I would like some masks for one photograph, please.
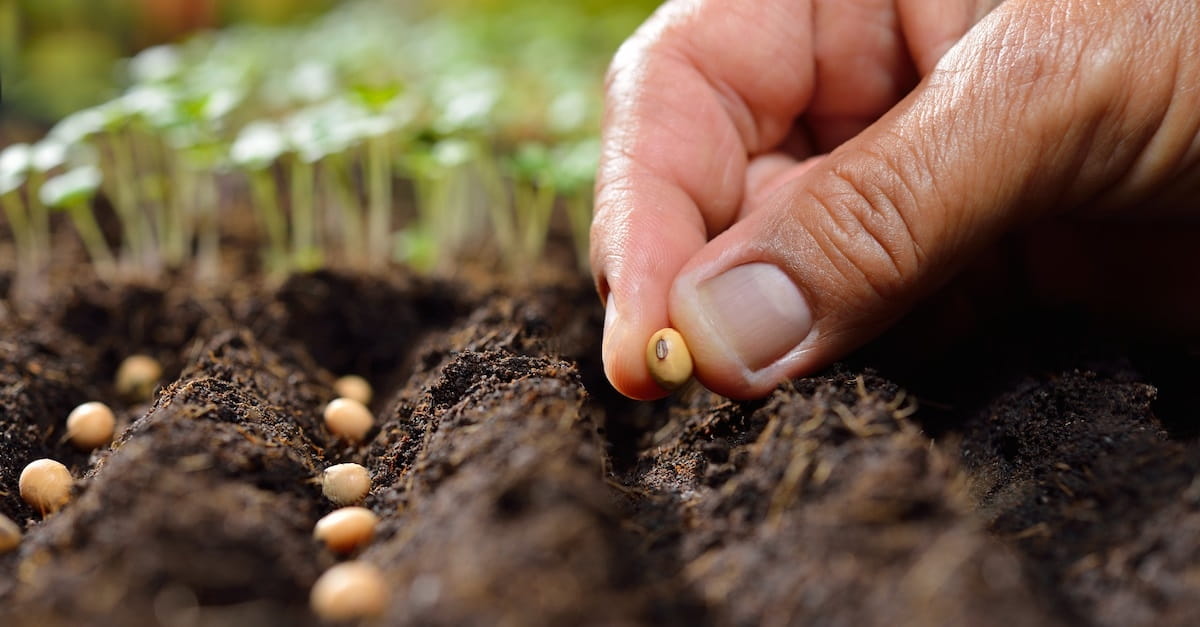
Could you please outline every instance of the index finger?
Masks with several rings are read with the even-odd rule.
[[[591,262],[598,289],[607,306],[603,358],[607,377],[620,392],[638,399],[656,398],[666,393],[653,382],[642,359],[645,342],[656,329],[670,325],[666,298],[679,268],[713,236],[727,228],[735,218],[742,199],[748,156],[770,149],[787,135],[798,112],[803,110],[811,97],[813,74],[810,3],[732,0],[724,2],[681,1],[665,4],[616,55],[608,76],[602,157],[597,177],[596,209],[591,236]]]

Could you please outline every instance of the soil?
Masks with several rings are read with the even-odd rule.
[[[1200,620],[1200,421],[1194,420],[1198,355],[1183,347],[1099,346],[1083,327],[1068,317],[992,330],[945,353],[891,361],[865,356],[782,386],[763,401],[731,402],[694,385],[656,404],[626,401],[605,385],[598,357],[602,313],[587,282],[561,278],[530,285],[320,273],[297,276],[275,288],[245,282],[202,291],[172,283],[62,288],[42,310],[0,318],[0,510],[26,531],[20,548],[0,557],[0,625],[319,625],[308,606],[308,591],[318,575],[339,560],[311,539],[314,521],[333,509],[315,480],[325,466],[346,461],[365,464],[375,484],[364,504],[383,518],[375,540],[356,557],[381,566],[393,595],[382,625],[1188,625]],[[318,419],[337,375],[358,372],[373,382],[377,425],[363,445],[352,446],[329,435]],[[23,465],[41,456],[61,460],[78,480],[72,503],[44,520],[16,494]],[[88,454],[63,441],[63,420],[73,406],[102,399],[119,412],[118,438],[111,447]],[[126,405],[113,393],[112,376],[121,358],[137,351],[158,357],[167,373],[152,404]]]

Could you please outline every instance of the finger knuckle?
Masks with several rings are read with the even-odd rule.
[[[881,299],[890,299],[898,295],[926,266],[926,257],[912,222],[916,199],[910,188],[893,169],[875,159],[872,167],[863,167],[863,160],[859,160],[854,170],[833,168],[821,183],[810,188],[811,199],[819,208],[810,214],[818,216],[815,228],[819,230],[823,251],[838,270],[849,280],[856,280],[873,290]]]

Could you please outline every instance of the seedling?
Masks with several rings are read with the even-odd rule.
[[[42,265],[42,257],[45,251],[44,245],[40,240],[40,234],[35,232],[21,189],[27,177],[31,164],[30,147],[26,144],[14,144],[5,148],[0,154],[0,200],[12,234],[17,258],[17,284],[22,290],[35,284],[36,276]]]
[[[669,391],[679,388],[691,378],[693,367],[693,362],[683,337],[673,328],[664,328],[653,334],[647,344],[645,357],[647,366],[652,377],[659,386]]]
[[[349,554],[369,543],[373,536],[379,517],[370,510],[362,507],[343,507],[321,518],[316,524],[314,530],[314,538],[324,543],[330,550],[342,554]]]
[[[21,541],[22,535],[20,527],[13,521],[5,515],[0,514],[0,555],[11,551],[18,547]]]
[[[89,451],[109,444],[112,440],[115,427],[115,415],[108,406],[100,402],[88,402],[80,405],[70,412],[66,421],[67,437],[79,450]]]
[[[359,561],[351,561],[336,565],[321,575],[313,585],[310,598],[311,607],[318,616],[327,621],[345,621],[377,617],[386,610],[389,600],[389,590],[381,571],[373,565]]]
[[[37,510],[43,517],[58,510],[69,501],[73,480],[69,471],[64,464],[50,459],[39,459],[27,465],[21,472],[18,483],[20,495],[25,502]]]
[[[270,273],[280,275],[287,271],[287,221],[280,204],[271,165],[287,150],[286,139],[281,129],[272,122],[258,121],[244,127],[230,149],[231,160],[246,171],[253,199],[252,203],[259,218],[261,227],[266,235],[265,265]]]
[[[62,209],[68,212],[91,258],[97,273],[103,278],[108,279],[114,276],[116,267],[115,258],[91,210],[89,202],[100,185],[102,173],[94,166],[84,165],[45,181],[39,192],[39,197],[45,205]]]
[[[351,374],[340,377],[334,384],[334,389],[339,396],[355,400],[364,405],[369,405],[373,397],[373,391],[369,382],[364,378],[358,375]]]
[[[146,355],[131,355],[121,362],[115,376],[115,388],[118,395],[129,402],[144,402],[151,399],[157,385],[163,374],[162,367],[156,359]]]
[[[351,505],[360,501],[367,495],[371,486],[371,478],[366,468],[358,464],[352,463],[344,463],[331,466],[324,471],[322,481],[322,492],[333,503],[340,506]]]
[[[374,424],[374,419],[369,409],[362,403],[356,400],[344,397],[335,399],[326,406],[323,415],[325,424],[331,433],[353,443],[361,442]]]

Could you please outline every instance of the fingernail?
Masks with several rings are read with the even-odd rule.
[[[697,288],[700,303],[714,327],[713,332],[722,337],[749,371],[758,371],[770,365],[801,343],[812,329],[812,314],[803,296],[788,276],[776,266],[765,263],[752,263],[735,267],[699,284]]]

